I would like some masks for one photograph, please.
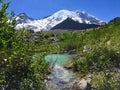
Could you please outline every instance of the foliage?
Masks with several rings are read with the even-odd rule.
[[[0,23],[0,90],[29,90],[27,89],[34,90],[42,90],[46,87],[45,86],[44,80],[48,78],[46,77],[49,71],[49,63],[45,62],[44,57],[46,55],[45,51],[40,53],[40,55],[36,56],[35,55],[33,59],[33,56],[35,54],[36,50],[38,47],[35,43],[33,38],[33,34],[28,30],[27,31],[23,29],[18,31],[14,29],[16,24],[15,19],[12,14],[11,18],[10,16],[9,18],[8,15],[7,9],[9,5],[9,3],[6,3],[2,0],[2,2],[0,2]],[[38,50],[40,50],[41,49],[40,45]],[[26,40],[27,38],[29,41],[28,43]],[[47,51],[46,48],[45,50]]]
[[[81,49],[81,47],[83,43],[82,44],[83,39],[83,35],[80,33],[76,33],[78,32],[74,33],[64,33],[59,36],[58,35],[58,39],[61,41],[59,42],[61,51],[64,50],[69,51],[67,50],[77,49],[77,51],[80,47]]]
[[[119,31],[120,26],[119,22],[115,22],[117,23],[107,24],[97,30],[83,31],[79,32],[65,33],[61,34],[63,35],[58,36],[59,40],[60,40],[59,45],[60,43],[60,50],[66,50],[68,51],[72,49],[76,49],[77,53],[77,58],[76,56],[73,60],[73,67],[75,71],[80,71],[84,73],[92,72],[97,71],[102,71],[108,69],[117,68],[115,67],[120,68],[120,46],[119,48],[120,42],[120,35],[119,37],[120,29]]]
[[[8,49],[12,47],[11,43],[12,45],[12,41],[14,36],[15,28],[14,30],[15,23],[14,19],[12,20],[10,20],[12,19],[7,16],[8,14],[6,10],[7,10],[9,3],[10,2],[4,3],[3,0],[0,4],[1,4],[1,5],[0,9],[1,7],[0,14],[0,49],[3,48],[8,48]],[[12,12],[12,17],[14,15]]]
[[[101,47],[97,46],[97,47],[93,49],[93,50],[89,52],[83,53],[84,54],[80,56],[84,56],[79,58],[81,59],[75,60],[74,61],[74,70],[79,70],[83,73],[92,72],[99,71],[97,72],[102,71],[109,70],[115,68],[119,68],[120,63],[119,58],[120,60],[120,54],[113,50],[110,50],[105,47]]]
[[[16,24],[13,12],[12,15],[8,17],[8,14],[7,9],[10,3],[6,3],[2,0],[2,2],[0,2],[0,63],[0,90],[29,90],[27,89],[34,90],[43,90],[45,89],[45,85],[44,80],[48,79],[47,78],[47,74],[49,73],[49,63],[48,63],[44,60],[44,56],[49,53],[58,53],[62,51],[68,51],[74,49],[76,49],[77,53],[76,57],[74,57],[73,62],[73,67],[74,71],[80,71],[85,74],[90,73],[96,72],[98,75],[95,76],[92,83],[99,89],[104,90],[108,89],[109,86],[111,90],[114,89],[119,89],[118,85],[119,81],[120,80],[114,81],[117,79],[111,79],[105,76],[106,75],[105,71],[113,71],[112,69],[116,68],[120,69],[120,37],[119,32],[120,34],[120,21],[118,21],[118,20],[113,23],[107,24],[102,27],[101,28],[88,31],[79,31],[63,33],[56,36],[59,42],[55,43],[57,44],[52,43],[53,39],[56,35],[53,33],[46,33],[38,32],[36,36],[36,38],[34,38],[35,35],[30,30],[26,30],[23,28],[22,30],[18,30],[18,31],[14,29]],[[103,73],[98,73],[100,72],[105,72]],[[37,55],[33,54],[37,53]],[[113,77],[115,76],[110,76]],[[105,85],[107,84],[108,86]]]
[[[115,76],[111,74],[102,72],[98,72],[100,73],[95,74],[93,78],[92,83],[93,87],[98,89],[99,90],[119,90],[120,88],[120,81],[117,79],[115,79]],[[112,77],[112,78],[111,79],[111,77]]]
[[[46,74],[48,73],[49,63],[46,63],[45,60],[41,59],[43,58],[45,54],[44,53],[33,57],[33,59],[31,59],[33,55],[34,54],[25,55],[29,53],[22,51],[19,50],[18,52],[14,51],[14,52],[8,54],[5,52],[1,53],[2,56],[0,60],[1,62],[0,66],[1,66],[0,72],[1,70],[0,77],[2,82],[1,83],[1,89],[4,88],[6,90],[10,89],[21,90],[28,89],[32,90],[41,89],[43,90],[44,79],[46,79]],[[4,55],[8,56],[6,57],[6,59]]]
[[[72,61],[73,69],[76,72],[81,72],[81,73],[86,75],[90,73],[93,75],[92,81],[92,85],[93,85],[99,90],[108,90],[106,89],[113,90],[118,90],[120,89],[119,85],[120,81],[119,79],[120,75],[118,71],[117,72],[115,72],[116,68],[118,70],[120,69],[120,42],[120,34],[119,36],[120,30],[120,20],[119,22],[118,20],[113,23],[107,24],[103,26],[98,29],[94,30],[77,32],[68,33],[64,33],[58,37],[60,41],[59,43],[60,45],[60,50],[66,50],[68,51],[72,49],[76,49],[77,53],[77,54],[73,59]],[[110,74],[110,76],[108,75],[105,74]],[[93,74],[96,73],[98,74]],[[109,76],[109,78],[107,77]],[[103,73],[100,73],[101,72]]]

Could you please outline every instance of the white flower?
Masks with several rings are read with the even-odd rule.
[[[4,59],[4,61],[7,61],[7,59]]]

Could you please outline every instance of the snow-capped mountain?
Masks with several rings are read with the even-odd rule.
[[[16,18],[16,19],[18,23],[18,24],[27,23],[31,23],[29,22],[33,21],[33,19],[29,17],[24,13],[20,13]]]
[[[74,19],[68,18],[67,19],[53,27],[53,28],[50,29],[53,30],[82,30],[94,28],[100,27],[100,25],[92,24],[80,23],[76,21],[72,20]]]
[[[16,29],[19,29],[24,27],[25,28],[29,28],[35,31],[41,31],[39,30],[47,31],[51,29],[57,25],[61,23],[67,19],[68,18],[72,19],[73,21],[86,24],[90,24],[103,25],[105,22],[97,18],[96,17],[89,14],[83,11],[78,11],[77,9],[77,11],[61,10],[57,12],[52,15],[42,19],[36,20],[34,20],[30,18],[25,14],[23,13],[17,16],[16,19],[18,22],[17,27],[16,25]]]

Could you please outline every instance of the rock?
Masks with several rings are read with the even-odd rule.
[[[92,79],[90,77],[92,76],[88,77],[88,79],[87,80],[83,79],[82,79],[79,81],[75,80],[77,81],[72,82],[71,87],[71,89],[69,90],[91,90],[91,84],[90,84]]]
[[[67,53],[72,54],[76,54],[76,49],[72,49],[74,50],[69,50],[69,52]]]
[[[68,65],[65,65],[64,68],[68,69],[72,69],[72,64]]]
[[[87,81],[84,79],[82,79],[78,84],[80,89],[85,90],[87,86]]]
[[[64,68],[68,69],[72,69],[73,65],[72,61],[70,59],[67,63],[67,64],[64,65]]]
[[[83,52],[85,52],[83,53],[91,51],[91,47],[89,45],[85,45],[83,48]]]
[[[90,84],[92,80],[91,78],[88,78],[87,81],[88,84]]]
[[[80,81],[76,83],[77,82],[74,83],[72,89],[75,90],[86,90],[87,88],[87,81],[84,79],[80,80]]]
[[[111,40],[110,40],[106,42],[108,46],[109,45],[111,44]]]
[[[86,78],[87,83],[90,84],[91,84],[92,79],[92,75],[88,75]]]

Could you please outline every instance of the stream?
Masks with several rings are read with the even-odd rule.
[[[72,83],[75,79],[77,79],[72,71],[68,70],[63,67],[67,62],[69,59],[70,61],[70,57],[71,59],[73,55],[63,54],[50,54],[52,55],[47,55],[45,58],[46,61],[50,62],[51,66],[50,66],[52,69],[51,74],[48,76],[50,79],[47,83],[48,90],[70,90],[70,89],[66,87],[69,86],[71,82]]]

